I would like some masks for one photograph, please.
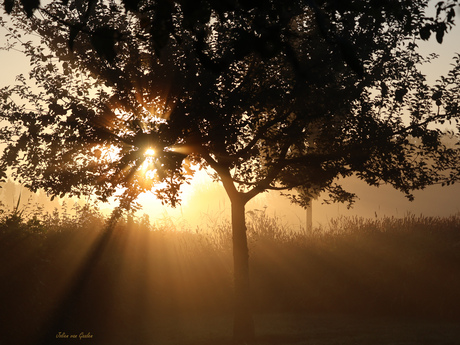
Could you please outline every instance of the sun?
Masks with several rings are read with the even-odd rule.
[[[154,149],[150,148],[149,148],[147,149],[146,150],[144,153],[146,155],[144,156],[151,157],[155,156],[156,153]]]

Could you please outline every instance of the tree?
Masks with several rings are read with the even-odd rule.
[[[341,187],[337,179],[354,175],[372,185],[388,182],[411,198],[411,191],[436,183],[452,183],[458,179],[459,151],[443,144],[443,132],[428,125],[458,119],[458,62],[448,77],[436,86],[429,87],[418,67],[433,57],[422,57],[417,51],[417,39],[428,39],[432,31],[440,43],[453,22],[456,1],[438,4],[436,18],[425,17],[426,1],[294,1],[288,4],[280,0],[240,1],[148,1],[134,0],[98,2],[94,0],[54,2],[42,9],[37,2],[21,1],[28,18],[9,0],[4,3],[16,24],[10,37],[19,39],[19,29],[40,34],[40,44],[25,42],[22,47],[31,60],[31,78],[42,88],[33,92],[24,77],[19,79],[20,85],[2,89],[1,119],[11,124],[0,132],[6,145],[1,161],[3,176],[9,171],[32,190],[43,189],[53,195],[95,195],[104,202],[121,188],[120,205],[129,211],[139,193],[153,189],[159,199],[174,205],[179,202],[180,186],[188,182],[195,166],[208,168],[223,185],[231,201],[234,257],[235,306],[234,335],[236,342],[250,341],[255,336],[250,303],[249,267],[245,220],[245,204],[266,190],[281,190],[294,201],[305,206],[313,194],[326,193],[331,201],[353,202],[355,195]],[[11,100],[15,93],[23,98],[22,104]]]

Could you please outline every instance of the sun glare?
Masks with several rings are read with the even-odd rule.
[[[151,148],[150,148],[146,150],[145,153],[146,156],[151,157],[155,155],[155,150]]]

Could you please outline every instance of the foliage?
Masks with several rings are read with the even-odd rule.
[[[298,1],[287,7],[283,2],[271,1],[266,5],[208,2],[192,7],[189,3],[149,2],[99,3],[89,2],[54,2],[39,11],[42,17],[21,18],[21,13],[13,10],[12,2],[5,3],[16,22],[8,37],[23,43],[23,49],[31,60],[31,78],[42,88],[39,93],[28,88],[29,81],[21,76],[19,86],[2,89],[2,118],[12,124],[2,130],[2,141],[8,144],[2,159],[3,172],[11,167],[14,174],[34,190],[41,188],[54,195],[96,194],[103,201],[121,188],[125,191],[126,207],[142,192],[153,188],[159,198],[174,205],[179,201],[180,186],[192,173],[190,163],[212,168],[233,199],[238,191],[245,202],[263,190],[301,190],[292,199],[304,205],[311,196],[323,191],[333,200],[353,202],[354,195],[336,184],[338,178],[355,174],[370,184],[390,183],[411,197],[410,191],[434,183],[453,183],[457,178],[457,151],[445,146],[441,140],[442,132],[427,125],[457,119],[458,103],[455,90],[458,80],[455,69],[438,85],[430,88],[417,68],[430,60],[418,55],[415,37],[426,39],[434,31],[439,42],[452,24],[456,1],[438,4],[436,19],[424,16],[426,1],[409,2],[403,8],[399,2],[368,3],[364,1],[307,3]],[[42,43],[20,41],[22,31],[37,32]],[[23,7],[29,15],[38,3],[24,3]],[[26,105],[10,101],[17,93]],[[156,150],[155,158],[145,155],[148,148]],[[409,111],[409,122],[404,116]]]
[[[411,215],[401,218],[338,218],[312,232],[294,231],[284,226],[281,219],[270,218],[260,210],[249,216],[249,239],[251,243],[252,283],[257,292],[253,296],[256,312],[261,313],[351,313],[362,316],[376,315],[458,319],[460,278],[459,269],[460,220],[458,215],[447,218],[418,217]],[[108,245],[87,281],[76,309],[68,313],[66,322],[60,330],[90,331],[101,341],[115,344],[121,339],[140,336],[165,319],[177,320],[181,314],[197,321],[204,314],[220,315],[231,313],[232,285],[231,225],[223,219],[216,219],[205,228],[194,231],[170,228],[167,222],[154,225],[135,218],[130,226],[125,220],[113,231]],[[7,326],[2,336],[19,344],[35,343],[34,337],[45,328],[44,322],[55,308],[87,257],[88,250],[97,242],[107,218],[99,216],[89,225],[87,214],[99,215],[97,209],[83,207],[71,217],[62,211],[49,214],[33,211],[43,230],[39,232],[27,225],[30,218],[24,217],[14,225],[9,221],[15,210],[4,210],[0,219],[0,277],[3,283],[0,288],[1,314]],[[69,226],[69,217],[73,220],[75,227]]]

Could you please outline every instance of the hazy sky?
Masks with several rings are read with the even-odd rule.
[[[341,215],[361,215],[365,217],[370,217],[387,215],[400,217],[408,213],[419,215],[433,216],[437,215],[446,216],[460,212],[460,186],[456,185],[443,188],[436,186],[415,193],[416,198],[414,202],[410,202],[400,193],[387,186],[378,188],[366,186],[364,183],[351,179],[344,182],[351,192],[358,194],[359,199],[352,210],[347,210],[345,205],[322,205],[320,200],[314,202],[313,207],[314,224],[326,223],[328,219]],[[175,210],[162,207],[160,203],[146,197],[142,198],[141,202],[145,204],[143,212],[156,216],[164,214],[185,220],[192,226],[207,217],[219,217],[223,215],[229,216],[230,206],[222,187],[216,184],[210,184],[204,173],[200,171],[192,188],[188,187],[184,194],[184,201],[183,206]],[[460,33],[460,25],[446,36],[442,45],[436,43],[433,36],[429,42],[420,42],[419,46],[423,52],[437,52],[441,57],[424,69],[430,81],[434,82],[439,76],[447,72],[455,52],[460,52],[460,46],[458,38]],[[258,197],[248,205],[248,209],[266,209],[269,214],[275,214],[287,223],[296,227],[305,225],[305,211],[291,204],[274,193],[267,193]],[[20,53],[14,51],[6,52],[0,50],[0,87],[13,83],[16,75],[22,73],[27,74],[29,70],[28,59]],[[5,30],[0,27],[0,46],[4,43]]]

